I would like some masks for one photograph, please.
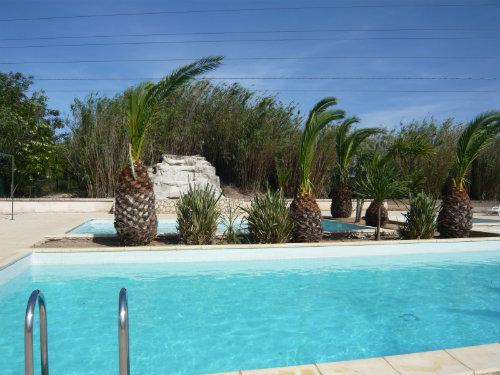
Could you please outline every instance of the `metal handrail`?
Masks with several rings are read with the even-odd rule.
[[[119,303],[118,326],[119,352],[119,375],[130,375],[129,347],[129,335],[128,312],[127,292],[126,288],[121,288],[119,295]]]
[[[33,344],[33,326],[36,303],[38,302],[39,306],[40,332],[41,365],[42,375],[49,375],[48,360],[47,329],[46,314],[46,307],[44,295],[39,289],[33,291],[28,301],[26,310],[25,319],[24,341],[25,353],[25,375],[34,375]]]

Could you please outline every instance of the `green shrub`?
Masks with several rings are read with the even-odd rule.
[[[176,208],[177,218],[177,229],[181,241],[186,244],[213,244],[217,228],[217,223],[222,213],[217,208],[217,204],[221,196],[216,197],[215,189],[212,186],[208,185],[203,188],[195,187],[194,188],[190,185],[187,193],[181,195],[180,200]]]
[[[225,228],[222,239],[225,243],[230,244],[236,244],[240,243],[239,235],[241,231],[238,229],[236,229],[237,224],[236,222],[239,217],[236,207],[233,204],[229,203],[227,205],[227,211],[222,220],[222,224]]]
[[[288,242],[290,237],[291,231],[293,224],[291,216],[287,207],[286,201],[283,195],[280,191],[273,192],[268,188],[266,194],[262,196],[256,195],[253,199],[249,208],[242,208],[246,213],[245,220],[246,220],[250,236],[253,241],[260,243],[277,243]]]
[[[399,235],[404,239],[429,239],[433,237],[435,233],[437,225],[436,218],[438,214],[439,210],[436,199],[429,197],[423,191],[414,196],[410,196],[410,205],[408,213],[404,215],[407,221],[399,229]]]

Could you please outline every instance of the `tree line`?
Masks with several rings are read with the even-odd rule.
[[[214,84],[208,81],[197,81],[180,89],[159,104],[152,119],[152,126],[143,143],[142,158],[147,166],[159,162],[162,154],[202,155],[215,166],[223,185],[232,185],[248,192],[265,191],[267,185],[278,187],[281,176],[290,171],[289,178],[283,189],[286,196],[292,197],[299,184],[297,152],[305,118],[294,103],[284,104],[275,96],[258,94],[238,84]],[[72,119],[61,119],[58,112],[48,108],[46,95],[42,92],[27,94],[33,78],[22,75],[0,73],[0,152],[14,154],[16,163],[16,197],[32,197],[68,191],[80,197],[113,197],[119,171],[123,169],[128,157],[127,108],[126,91],[111,98],[93,93],[84,99],[75,98],[71,107]],[[448,174],[454,163],[454,148],[464,125],[451,119],[440,122],[431,119],[402,124],[384,133],[372,136],[364,142],[358,156],[359,160],[376,152],[382,154],[393,153],[392,162],[399,174],[410,178],[412,186],[434,196],[440,196],[449,184]],[[468,177],[468,189],[472,199],[500,200],[500,140],[498,137],[476,160]],[[317,139],[317,146],[311,166],[311,188],[317,198],[329,197],[336,163],[336,134],[340,124],[334,124],[321,131]],[[8,196],[10,183],[10,160],[0,158],[0,194]],[[376,125],[363,123],[362,118],[358,128]]]

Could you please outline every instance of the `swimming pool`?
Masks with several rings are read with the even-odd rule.
[[[500,225],[500,220],[491,219],[477,218],[473,218],[473,223],[480,224],[496,224]]]
[[[91,219],[68,231],[67,234],[116,234],[112,219]],[[332,220],[326,220],[322,220],[323,227],[325,231],[352,231],[368,229],[373,229],[373,228],[349,223],[345,223]],[[158,233],[165,234],[173,234],[177,233],[177,225],[175,219],[160,219],[158,222]],[[240,220],[236,221],[236,229],[247,231],[245,223]],[[218,233],[223,233],[226,228],[223,224],[219,224],[217,230]]]
[[[259,249],[253,254],[247,249],[153,252],[46,254],[34,254],[34,264],[0,287],[0,351],[2,358],[0,374],[17,374],[23,372],[23,338],[22,323],[27,299],[33,288],[43,289],[47,303],[50,370],[52,374],[105,374],[118,372],[117,325],[117,304],[119,288],[127,287],[129,295],[131,374],[198,374],[363,358],[498,342],[500,334],[500,254],[497,241],[487,242],[486,251],[465,252],[477,243],[440,245],[449,252],[427,253],[433,249],[418,250],[415,245],[392,246],[399,255],[390,255],[386,245],[330,247]],[[39,355],[38,337],[34,337],[35,355]]]

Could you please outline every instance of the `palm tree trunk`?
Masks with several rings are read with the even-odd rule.
[[[362,208],[364,203],[364,199],[358,199],[360,198],[356,199],[356,212],[355,221],[356,223],[361,221]]]
[[[470,191],[470,198],[474,200],[480,200],[481,198],[481,188],[480,183],[481,175],[480,177],[481,172],[479,168],[478,160],[477,159],[473,161],[472,166],[471,178]]]
[[[376,240],[378,241],[380,240],[381,222],[381,206],[378,207],[377,223]]]
[[[321,211],[315,199],[312,194],[304,193],[297,193],[292,202],[289,208],[293,221],[292,238],[294,242],[318,242],[322,239],[323,231],[321,220]]]

